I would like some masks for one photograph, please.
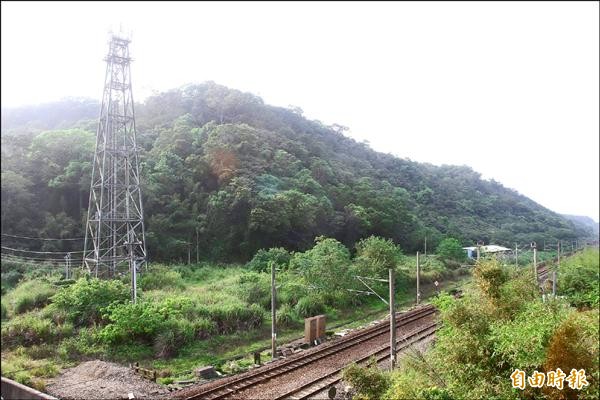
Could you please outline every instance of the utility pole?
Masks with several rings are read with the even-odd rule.
[[[395,301],[394,278],[394,271],[391,267],[389,270],[389,296],[390,318],[390,371],[394,369],[396,360],[396,332],[395,309]]]
[[[276,359],[276,299],[275,274],[275,263],[271,261],[271,310],[272,322],[271,326],[272,334],[272,341],[271,345],[272,359]]]
[[[518,245],[516,242],[515,247],[515,266],[518,267]]]
[[[196,263],[199,264],[199,231],[197,226],[196,229]]]
[[[537,253],[536,242],[532,242],[531,245],[531,246],[533,249],[533,266],[535,283],[536,285],[538,284],[537,265]]]
[[[417,252],[416,259],[416,305],[420,304],[420,267],[419,252]]]
[[[557,247],[557,266],[555,270],[553,272],[552,287],[552,291],[553,297],[556,297],[556,289],[557,281],[556,283],[557,277],[557,271],[560,267],[560,255],[561,249],[560,242],[559,240]]]
[[[69,279],[70,277],[70,270],[71,258],[71,254],[70,252],[64,257],[65,259],[65,279]]]
[[[191,242],[186,243],[188,244],[188,263],[187,263],[188,265],[191,264]]]
[[[424,245],[424,255],[426,259],[427,256],[427,236],[425,236]]]
[[[132,241],[128,241],[123,244],[128,248],[129,258],[129,264],[131,276],[131,289],[132,303],[135,304],[137,303],[137,262],[135,255],[134,246],[141,244],[139,242],[135,243]]]

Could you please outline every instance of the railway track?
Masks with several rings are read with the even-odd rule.
[[[342,380],[341,374],[344,366],[326,374],[278,396],[273,399],[278,400],[285,399],[296,400],[307,399],[315,395],[328,389]],[[416,343],[433,336],[439,327],[439,323],[435,322],[413,330],[397,341],[397,352],[404,350]],[[367,365],[374,357],[377,364],[389,359],[390,353],[389,345],[385,345],[355,361],[360,365]]]
[[[222,384],[217,381],[194,388],[192,387],[184,389],[182,393],[174,393],[174,397],[190,400],[202,399],[211,400],[221,399],[233,396],[237,393],[254,387],[272,379],[310,365],[318,361],[334,355],[342,351],[353,347],[389,332],[389,322],[384,322],[350,334],[338,340],[331,341],[311,350],[295,354],[287,358],[274,363],[239,375],[234,377],[224,378]],[[437,310],[432,305],[426,305],[401,314],[396,316],[397,328],[434,314]],[[416,330],[411,337],[422,335],[431,336],[435,331],[432,325],[428,324],[425,328]],[[329,380],[335,380],[334,375],[339,375],[339,369],[323,376],[321,384],[330,385]],[[381,347],[367,357],[385,357],[386,350]],[[405,340],[414,340],[405,338],[399,341],[400,346],[404,346]],[[310,390],[308,385],[303,390]],[[310,386],[316,383],[312,382]]]

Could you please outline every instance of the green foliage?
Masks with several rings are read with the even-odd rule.
[[[600,389],[598,383],[600,377],[599,366],[599,351],[598,308],[592,311],[573,313],[556,329],[550,341],[544,365],[546,372],[559,368],[564,371],[570,371],[574,369],[585,369],[590,385],[585,391],[583,397],[576,391],[565,386],[561,394],[547,387],[544,394],[551,400],[566,398],[587,398],[591,399],[598,398]]]
[[[239,281],[239,295],[240,299],[249,304],[257,304],[266,309],[270,309],[271,299],[271,288],[270,275],[259,273],[247,273],[240,276]]]
[[[558,278],[558,294],[567,296],[572,305],[578,307],[598,307],[600,303],[600,286],[599,272],[600,268],[599,264],[600,254],[597,249],[587,249],[587,250],[565,260],[561,263]]]
[[[129,288],[121,282],[116,280],[102,280],[95,278],[86,277],[78,279],[76,283],[68,287],[61,288],[52,299],[53,302],[58,309],[67,312],[68,320],[78,326],[85,326],[101,322],[101,315],[100,310],[114,303],[123,303],[129,300]]]
[[[509,274],[507,269],[503,267],[497,259],[493,258],[488,260],[482,259],[476,266],[473,272],[474,279],[479,289],[488,300],[495,304],[500,304],[501,286],[509,280]]]
[[[196,335],[196,328],[195,324],[185,319],[170,319],[167,324],[164,325],[154,339],[154,343],[153,344],[156,357],[165,358],[170,357],[176,354],[177,350],[183,345],[191,341]]]
[[[315,287],[317,291],[324,293],[330,293],[342,290],[352,285],[353,281],[350,266],[350,254],[347,248],[342,244],[336,240],[331,238],[317,237],[315,246],[311,249],[303,253],[295,253],[290,263],[291,268],[297,270],[304,278],[307,283]]]
[[[274,262],[277,267],[287,267],[290,261],[291,257],[289,252],[282,248],[271,248],[267,250],[262,249],[258,250],[252,259],[247,265],[248,268],[254,271],[261,272],[270,272],[270,262]]]
[[[511,366],[525,370],[530,370],[541,366],[544,361],[550,338],[561,322],[565,320],[569,312],[560,302],[543,303],[538,300],[529,302],[525,308],[511,321],[500,320],[493,323],[490,328],[490,338],[494,344],[494,351],[504,362],[508,362]]]
[[[357,251],[355,260],[356,270],[359,275],[370,277],[378,277],[382,278],[387,277],[389,268],[396,269],[402,258],[402,252],[397,245],[394,244],[392,240],[382,238],[374,236],[371,236],[358,242],[355,247]]]
[[[2,325],[2,346],[13,347],[18,345],[29,346],[37,344],[43,344],[54,343],[58,341],[62,338],[70,336],[73,332],[73,326],[69,323],[58,325],[54,324],[51,320],[43,318],[34,313],[30,312],[13,318],[8,322]]]
[[[348,383],[356,390],[358,395],[356,398],[367,400],[372,400],[381,399],[383,395],[387,390],[390,383],[388,376],[385,373],[378,369],[376,364],[366,368],[358,366],[358,365],[354,363],[344,369],[342,374],[344,381]]]
[[[302,318],[310,317],[322,314],[325,310],[325,303],[323,297],[318,295],[309,295],[309,296],[301,298],[297,303],[294,308],[295,312]]]
[[[218,333],[228,334],[239,331],[244,331],[254,329],[262,325],[264,318],[264,311],[260,306],[253,304],[248,306],[239,304],[226,304],[219,306],[212,306],[208,308],[208,316],[216,323]]]
[[[99,358],[106,354],[107,350],[106,346],[96,340],[98,328],[88,328],[84,327],[79,329],[79,330],[75,336],[68,337],[61,341],[56,352],[60,358],[65,361],[89,358]]]
[[[142,290],[165,289],[182,289],[184,286],[184,282],[180,273],[169,268],[169,267],[158,264],[160,265],[152,265],[149,271],[142,274],[139,281]]]
[[[15,314],[21,314],[36,308],[40,308],[49,303],[50,298],[55,294],[56,290],[47,280],[34,279],[19,284],[6,298]]]
[[[529,372],[534,370],[545,371],[564,366],[563,370],[568,372],[572,368],[586,368],[586,374],[594,379],[598,376],[598,348],[597,309],[586,313],[577,312],[561,299],[554,299],[542,302],[538,289],[532,281],[532,276],[522,269],[502,266],[496,259],[483,259],[477,265],[474,272],[474,287],[458,300],[444,294],[438,297],[434,302],[438,307],[443,326],[436,334],[436,342],[433,348],[426,353],[417,352],[409,356],[402,369],[392,375],[392,383],[385,396],[392,399],[415,398],[422,399],[515,398],[515,390],[510,387],[509,375],[516,367]],[[550,399],[571,398],[575,394],[544,389],[544,392],[525,392],[526,397],[536,398],[542,395]],[[595,398],[597,388],[591,388],[589,398]]]
[[[321,235],[332,237],[351,249],[361,239],[374,235],[391,239],[410,254],[421,248],[423,237],[434,248],[443,237],[453,236],[464,242],[479,240],[507,245],[517,241],[570,240],[589,235],[591,231],[580,223],[575,224],[495,182],[481,179],[480,174],[465,166],[432,166],[376,152],[344,135],[342,128],[308,120],[298,110],[269,106],[256,96],[208,82],[201,84],[189,85],[152,96],[136,106],[136,124],[145,134],[137,138],[147,155],[140,170],[144,193],[148,251],[158,261],[170,262],[187,258],[188,244],[197,231],[202,256],[213,260],[246,262],[259,250],[282,247],[290,251],[305,251],[315,237]],[[81,219],[87,205],[94,140],[94,122],[88,113],[95,102],[71,101],[10,110],[3,121],[2,144],[2,210],[3,232],[43,237],[78,237],[82,235]],[[47,250],[65,251],[74,250],[73,243],[49,242],[44,244]],[[4,246],[19,246],[18,240],[6,239]],[[257,260],[255,265],[260,271],[266,264]]]
[[[434,306],[442,312],[447,311],[451,308],[455,301],[455,297],[451,295],[444,291],[437,296],[431,300],[431,302]]]
[[[7,312],[7,308],[4,303],[4,300],[2,300],[1,304],[0,302],[1,316],[1,320],[5,320],[6,319],[8,314]]]
[[[460,262],[465,261],[467,257],[465,252],[462,248],[461,243],[457,239],[453,238],[446,238],[440,242],[436,249],[436,253],[443,262],[447,264],[452,261],[456,262]]]
[[[288,304],[283,304],[277,311],[276,316],[276,320],[277,326],[282,327],[291,327],[297,324],[297,316],[292,306]]]

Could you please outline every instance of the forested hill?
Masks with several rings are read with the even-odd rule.
[[[267,106],[259,97],[210,83],[188,86],[157,95],[136,106],[138,139],[144,150],[142,167],[144,202],[149,253],[153,260],[186,259],[189,241],[194,252],[197,231],[201,256],[223,261],[246,260],[261,248],[281,246],[293,251],[311,247],[316,236],[323,235],[337,238],[349,247],[360,238],[373,234],[394,239],[407,252],[422,249],[425,236],[431,248],[446,235],[460,238],[466,245],[477,240],[513,246],[515,241],[572,240],[590,234],[587,230],[497,182],[482,180],[479,173],[466,166],[433,166],[373,151],[367,145],[346,137],[341,126],[326,126],[319,122],[307,120],[301,110]],[[55,237],[82,237],[87,206],[98,102],[73,99],[50,105],[2,111],[2,232],[17,235]],[[43,249],[65,249],[69,242],[43,242]],[[27,242],[34,249],[42,242]],[[25,246],[24,242],[14,239],[14,245]]]

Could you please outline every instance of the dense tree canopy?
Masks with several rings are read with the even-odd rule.
[[[188,243],[199,241],[200,257],[226,261],[248,260],[261,248],[282,247],[290,251],[306,250],[314,244],[315,237],[322,235],[335,238],[350,249],[361,239],[374,235],[390,239],[408,253],[422,248],[424,237],[433,248],[445,237],[451,236],[466,244],[478,240],[503,244],[549,240],[571,240],[589,234],[586,230],[496,182],[481,179],[480,174],[465,166],[436,166],[418,163],[377,152],[343,135],[343,128],[305,119],[300,110],[268,106],[258,97],[209,82],[186,86],[150,97],[136,108],[138,139],[143,148],[141,168],[149,254],[155,260],[187,259]],[[87,100],[70,100],[50,105],[3,111],[2,128],[2,229],[4,233],[39,236],[77,237],[82,235],[89,192],[95,125],[90,109],[100,106]]]

